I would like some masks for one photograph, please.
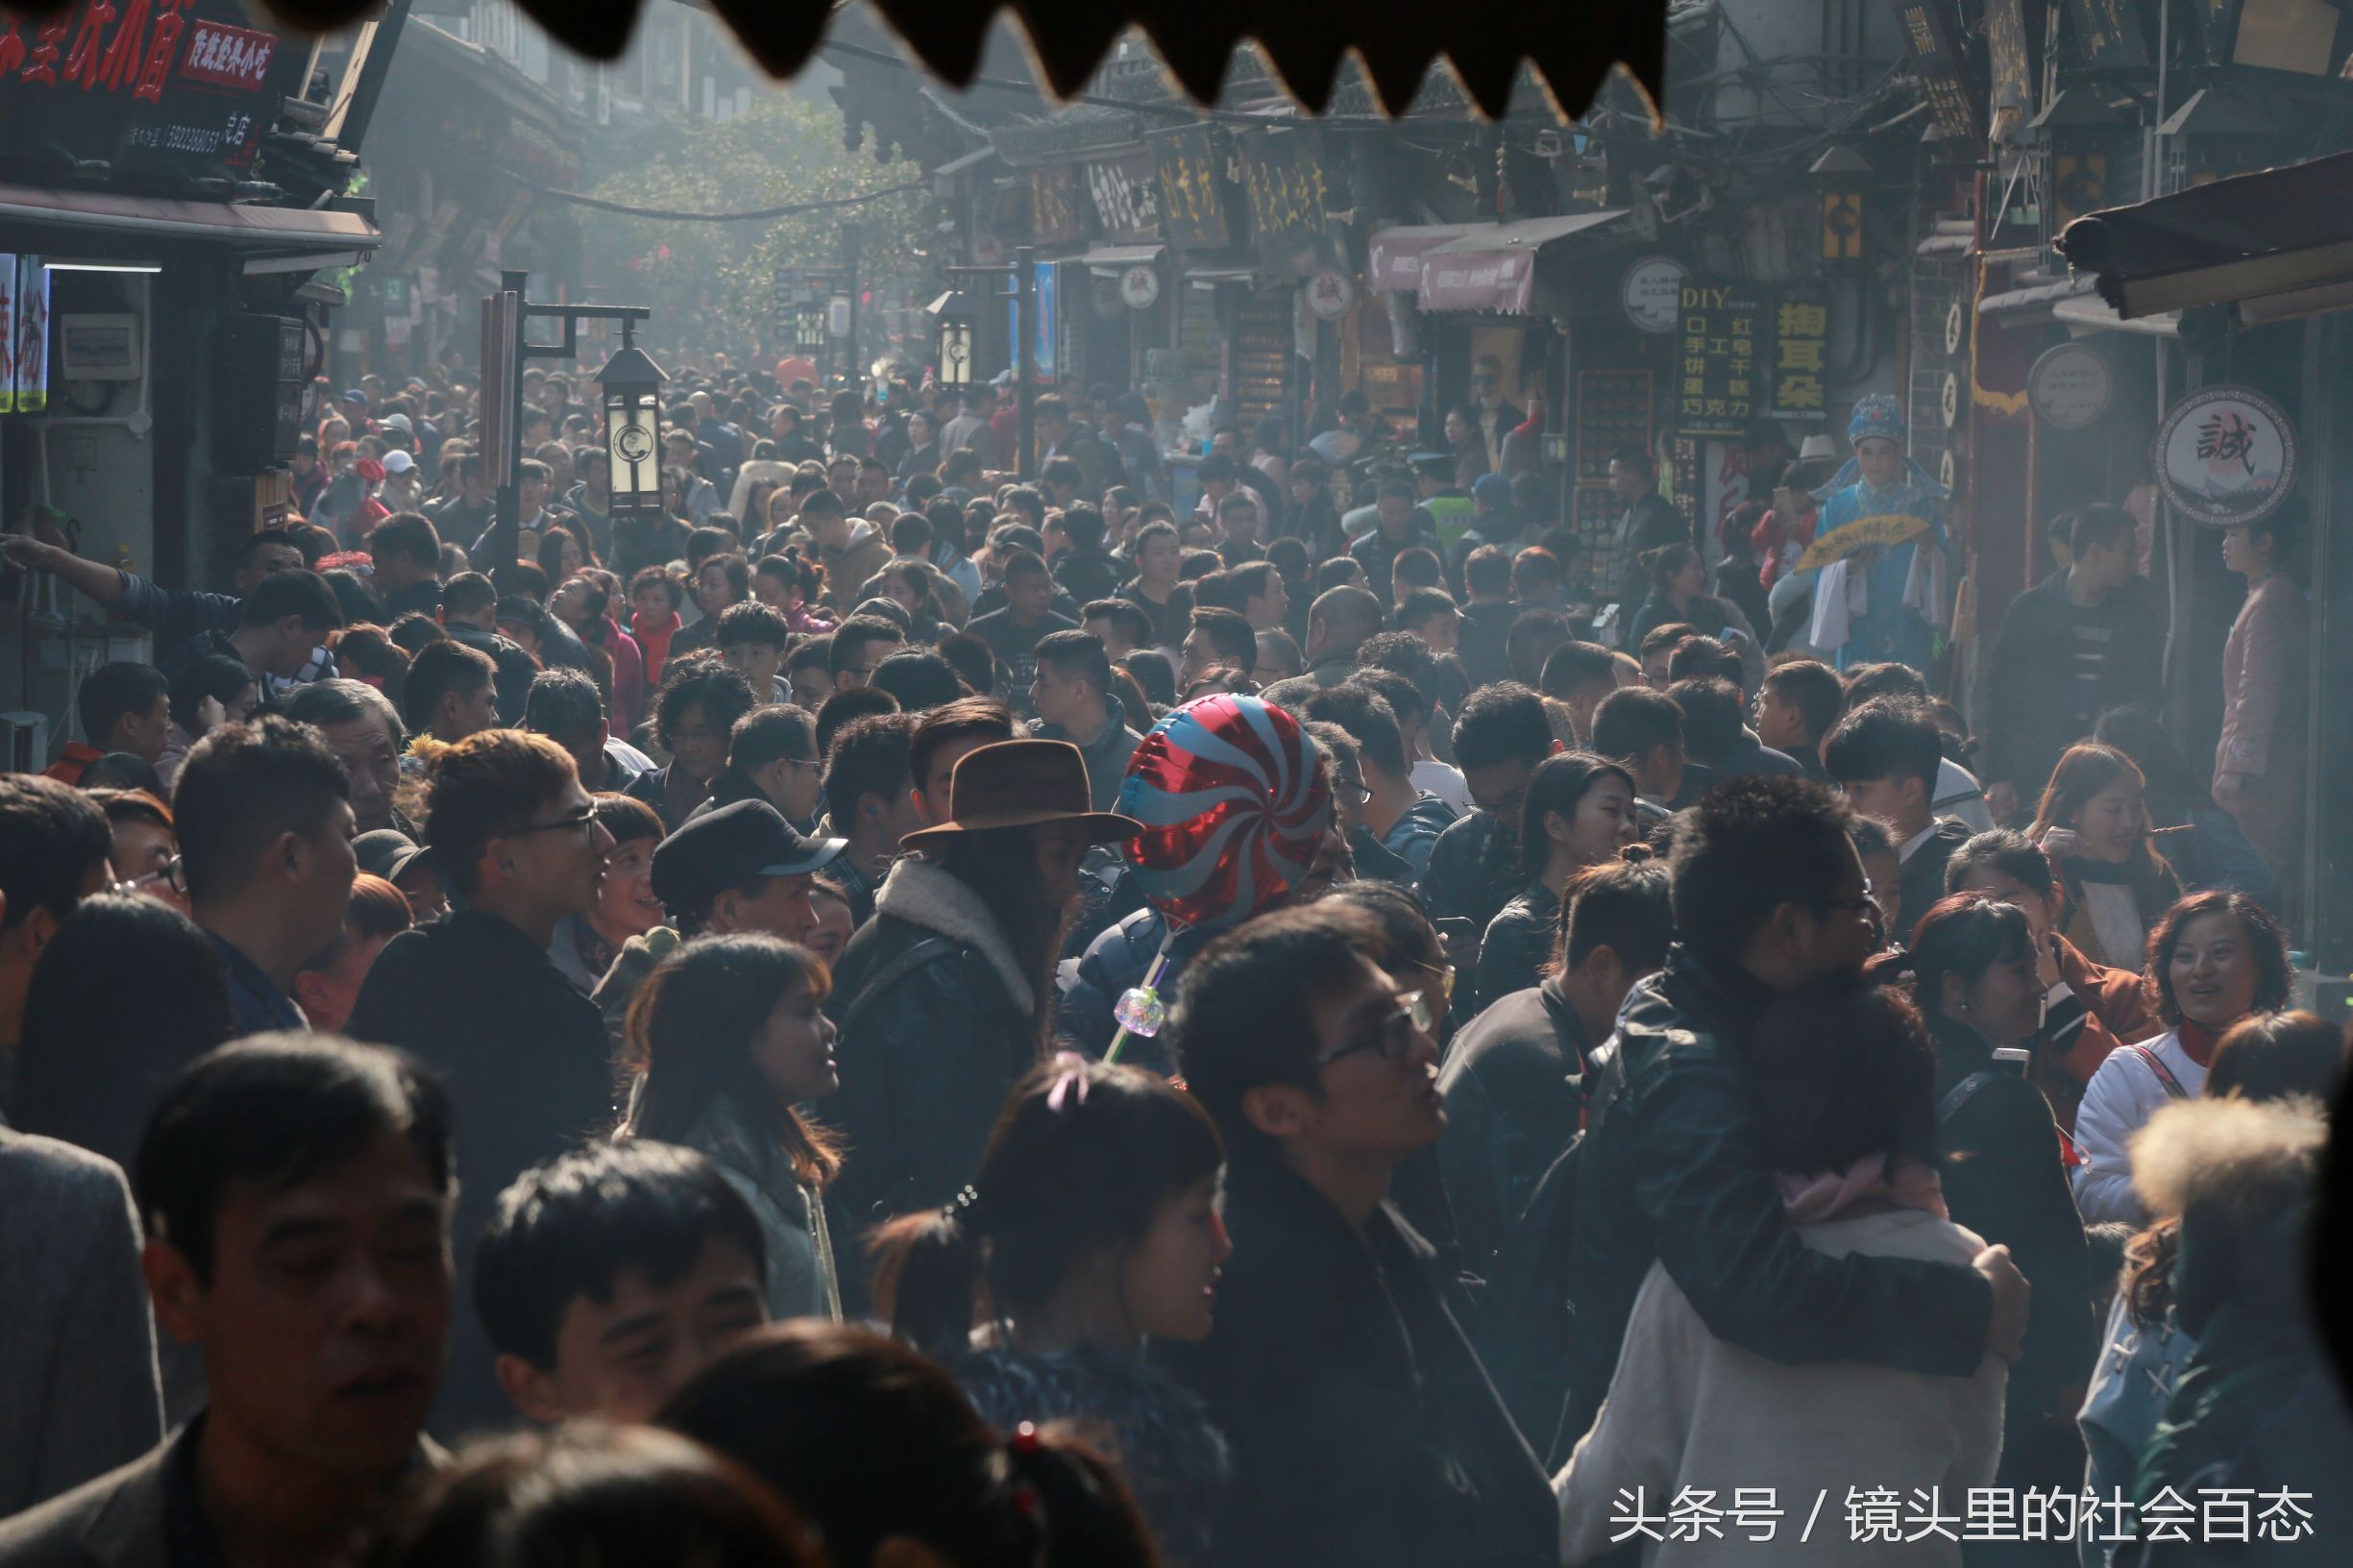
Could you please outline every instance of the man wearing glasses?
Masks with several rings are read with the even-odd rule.
[[[478,1236],[498,1195],[525,1169],[562,1153],[578,1136],[604,1131],[612,1119],[607,1041],[600,1012],[556,968],[547,953],[561,919],[595,907],[612,837],[599,822],[568,750],[544,735],[497,728],[469,737],[448,750],[434,773],[428,805],[428,844],[458,907],[444,921],[404,933],[386,945],[362,987],[347,1027],[355,1039],[406,1048],[442,1073],[464,1136],[459,1144],[457,1236]],[[463,1317],[453,1332],[451,1362],[433,1427],[443,1433],[502,1422],[509,1413],[494,1378],[492,1350],[478,1323]],[[459,1248],[461,1287],[471,1268],[471,1248]]]
[[[1227,1142],[1224,1219],[1234,1243],[1206,1341],[1165,1347],[1165,1360],[1200,1396],[1234,1448],[1233,1485],[1217,1559],[1355,1568],[1450,1562],[1533,1566],[1556,1562],[1556,1517],[1542,1468],[1507,1414],[1435,1284],[1433,1250],[1387,1202],[1392,1173],[1436,1142],[1444,1126],[1434,1036],[1438,990],[1401,990],[1375,962],[1384,939],[1369,915],[1322,903],[1267,914],[1214,941],[1189,966],[1169,1025],[1179,1067]]]

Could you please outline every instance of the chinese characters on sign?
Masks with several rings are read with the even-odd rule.
[[[1270,274],[1296,277],[1314,270],[1324,253],[1324,232],[1327,192],[1312,132],[1303,130],[1246,134],[1237,138],[1254,239]]]
[[[1689,281],[1683,284],[1674,380],[1675,426],[1684,436],[1743,436],[1767,408],[1773,323],[1768,303],[1754,286],[1744,282]]]
[[[1813,421],[1826,418],[1824,375],[1829,314],[1826,295],[1818,288],[1801,284],[1784,290],[1774,307],[1768,414],[1775,419]]]
[[[118,179],[180,181],[219,176],[249,168],[282,97],[297,92],[308,51],[282,47],[276,34],[254,27],[238,0],[80,0],[58,17],[39,22],[0,12],[0,163],[26,158],[53,169],[61,156],[107,162]]]
[[[1091,162],[1084,166],[1088,187],[1106,236],[1118,241],[1141,241],[1158,238],[1160,222],[1158,173],[1149,155],[1138,155]]]
[[[1076,173],[1068,163],[1030,168],[1029,173],[1032,236],[1039,244],[1058,244],[1078,240],[1086,231],[1079,211]]]
[[[1164,225],[1167,241],[1183,249],[1220,249],[1232,243],[1232,233],[1223,203],[1221,167],[1208,127],[1189,127],[1154,139]]]
[[[2154,445],[2153,463],[2161,489],[2169,504],[2200,523],[2223,527],[2268,517],[2286,502],[2295,482],[2298,452],[2294,427],[2277,404],[2247,387],[2209,387],[2181,401],[2162,423]]]
[[[1983,99],[1967,78],[1968,65],[1965,48],[1937,0],[1899,0],[1899,21],[1903,39],[1940,131],[1948,137],[1969,143],[1984,139]]]

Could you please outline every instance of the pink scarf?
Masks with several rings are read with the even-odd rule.
[[[1842,1172],[1826,1172],[1804,1175],[1784,1172],[1777,1177],[1788,1220],[1795,1226],[1828,1221],[1858,1201],[1874,1200],[1926,1212],[1941,1219],[1949,1218],[1937,1171],[1908,1160],[1890,1173],[1885,1154],[1866,1155]]]

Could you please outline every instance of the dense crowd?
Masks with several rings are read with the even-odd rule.
[[[2332,1552],[2353,1433],[2306,1278],[2320,1153],[2345,1037],[2291,1003],[2302,610],[2277,522],[2231,530],[2230,564],[2248,577],[2217,769],[2193,768],[2162,720],[2135,517],[2095,504],[2060,527],[2053,574],[2011,605],[1988,653],[1980,738],[1928,682],[1947,634],[1943,525],[1884,399],[1857,406],[1848,472],[1759,436],[1751,504],[1703,537],[1635,447],[1613,457],[1614,528],[1560,527],[1522,412],[1484,363],[1436,452],[1416,452],[1356,396],[1303,445],[1274,419],[1171,462],[1141,398],[1068,382],[1037,398],[1031,464],[1010,388],[818,393],[808,369],[715,361],[674,382],[659,509],[616,508],[595,410],[563,376],[527,373],[518,531],[503,540],[470,387],[370,380],[324,407],[296,465],[295,516],[236,542],[232,593],[166,587],[27,531],[4,554],[149,632],[156,659],[78,672],[77,731],[45,775],[0,777],[0,1564],[556,1563],[1543,1565],[1595,1561],[2202,1563]],[[1295,747],[1296,857],[1264,858],[1248,824]],[[1169,716],[1194,717],[1234,777],[1180,783]],[[1175,834],[1208,846],[1186,885],[1141,873]]]

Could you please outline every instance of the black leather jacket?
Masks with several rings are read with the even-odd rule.
[[[1806,1247],[1790,1227],[1752,1114],[1738,1045],[1770,992],[1745,973],[1719,980],[1679,944],[1663,972],[1637,985],[1587,1074],[1590,1104],[1573,1228],[1577,1317],[1571,1392],[1557,1453],[1588,1429],[1607,1388],[1635,1296],[1653,1261],[1661,1262],[1714,1335],[1784,1363],[1852,1359],[1908,1371],[1968,1377],[1981,1364],[1992,1306],[1991,1287],[1974,1270],[1916,1260],[1822,1254]]]

